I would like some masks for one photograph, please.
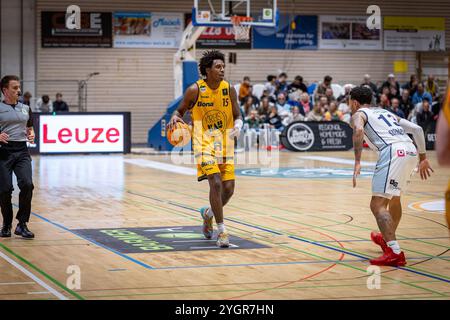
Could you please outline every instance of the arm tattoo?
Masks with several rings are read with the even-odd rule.
[[[358,112],[353,115],[352,119],[353,129],[353,144],[355,157],[355,161],[359,162],[361,159],[362,152],[363,148],[364,134],[364,130],[363,128],[364,124],[364,120],[362,118],[361,114]]]

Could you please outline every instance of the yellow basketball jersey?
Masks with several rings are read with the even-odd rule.
[[[217,89],[212,90],[204,80],[198,80],[197,84],[199,91],[197,99],[194,106],[191,111],[193,124],[193,143],[194,153],[201,153],[209,155],[213,155],[219,157],[223,156],[232,157],[234,153],[234,140],[229,139],[229,132],[234,126],[234,120],[230,92],[230,85],[227,81],[222,81]]]

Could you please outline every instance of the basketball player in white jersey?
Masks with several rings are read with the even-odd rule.
[[[369,147],[379,153],[379,157],[375,170],[372,183],[372,197],[370,205],[371,210],[375,217],[381,233],[371,232],[371,240],[382,248],[384,254],[378,258],[370,260],[372,265],[393,266],[402,266],[406,265],[405,255],[401,250],[395,235],[402,213],[400,196],[417,164],[417,153],[419,157],[419,172],[422,179],[426,180],[433,171],[426,157],[424,132],[421,127],[397,116],[390,112],[379,107],[371,107],[372,93],[368,87],[355,87],[350,93],[350,105],[352,109],[353,145],[354,143],[355,162],[353,180],[353,187],[356,187],[356,178],[360,173],[361,165],[360,163],[364,139],[368,143]],[[417,147],[413,143],[408,134],[412,135]]]

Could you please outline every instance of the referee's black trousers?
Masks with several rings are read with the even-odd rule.
[[[32,195],[34,187],[32,181],[32,176],[31,157],[27,147],[26,142],[15,142],[11,141],[6,144],[0,144],[0,204],[4,225],[11,225],[13,220],[12,196],[13,188],[13,181],[12,177],[13,171],[17,178],[17,183],[20,190],[19,197],[19,209],[15,218],[21,223],[25,223],[29,221],[31,210]]]

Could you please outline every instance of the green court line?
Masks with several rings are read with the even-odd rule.
[[[324,227],[316,227],[316,228],[330,232],[336,233],[339,234],[344,235],[358,239],[365,240],[366,238],[361,237],[349,234],[339,231],[328,229]],[[286,221],[300,225],[309,226],[314,226],[309,224],[300,222],[277,216],[272,215],[271,217],[284,221]],[[449,261],[447,259],[431,255],[417,251],[401,247],[405,250],[419,254],[432,258],[440,259],[445,261]],[[362,253],[355,251],[346,248],[347,250],[355,253],[362,254]],[[327,243],[327,245],[333,246],[337,248],[339,248],[331,243]]]
[[[267,204],[262,205],[261,203],[246,199],[243,201],[266,207],[268,207],[282,211],[292,213],[298,215],[303,215],[307,213],[302,213],[298,212],[288,209],[284,209],[274,206]],[[241,210],[245,210],[249,212],[256,213],[262,215],[267,215],[261,213],[254,210],[246,209],[231,204],[227,204],[227,206]],[[443,247],[450,250],[450,247],[437,244],[433,242],[416,239],[407,239],[425,243],[432,245]],[[204,200],[205,198],[176,190],[177,193],[190,197]],[[310,216],[321,219],[328,220],[334,222],[338,224],[345,224],[342,222],[333,220],[311,214],[309,214]],[[348,225],[350,226],[359,228],[371,231],[373,229],[363,227],[358,225]],[[162,190],[170,192],[173,192],[173,190],[162,188],[157,188],[158,190]],[[421,252],[417,252],[410,250],[412,252],[419,253]],[[404,236],[398,235],[401,237],[405,238]],[[424,252],[420,254],[426,255]],[[315,226],[314,226],[314,228],[320,228]],[[141,183],[146,186],[148,185]]]
[[[84,300],[84,298],[75,292],[71,290],[55,279],[46,273],[30,262],[12,250],[2,243],[0,243],[0,247],[1,247],[6,251],[39,273],[49,280],[62,289],[75,297],[80,300]]]
[[[433,290],[416,285],[405,281],[397,280],[393,279],[382,274],[381,276],[389,280],[399,281],[400,283],[414,287],[420,289],[440,295],[442,295],[441,293]],[[288,248],[295,251],[301,252],[307,255],[315,257],[319,259],[333,261],[333,260],[326,258],[298,249],[288,246],[280,244],[277,246]],[[367,273],[366,270],[361,269],[343,262],[332,262],[335,263],[340,264],[351,268],[357,270]],[[192,217],[188,214],[182,214],[178,213],[177,215],[187,216]],[[310,241],[315,241],[303,237],[301,237]],[[270,243],[272,243],[271,242],[267,240],[262,240]],[[180,211],[181,210],[176,209],[176,211]],[[273,243],[272,244],[276,245],[278,244]],[[137,194],[135,193],[129,193],[132,194]],[[170,212],[174,213],[173,211]],[[194,217],[191,218],[195,219]]]
[[[407,268],[415,270],[422,272],[426,274],[438,276],[446,279],[450,279],[450,277],[445,276],[440,274],[431,272],[432,271],[424,270],[414,267],[404,267],[402,268]],[[316,241],[303,236],[299,236],[293,233],[292,233],[271,228],[270,229],[274,231],[275,231],[289,235],[298,237],[314,242]],[[347,251],[358,254],[363,256],[367,256],[367,254],[354,250],[346,248],[345,248]],[[341,247],[340,247],[331,243],[326,244],[337,249],[341,249]],[[269,228],[265,226],[256,224],[252,222],[253,225],[265,228]],[[233,219],[241,222],[248,223],[248,222],[241,220],[242,219],[233,218]],[[430,255],[424,254],[425,256],[429,256]],[[338,234],[340,232],[334,231]],[[431,256],[429,257],[433,257],[435,256]]]

